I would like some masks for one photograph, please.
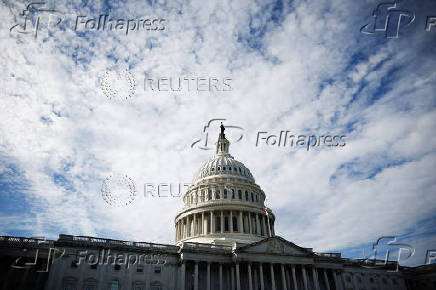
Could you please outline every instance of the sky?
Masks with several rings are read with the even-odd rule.
[[[344,257],[364,258],[377,246],[390,241],[409,245],[416,251],[412,257],[399,261],[404,265],[426,264],[426,250],[436,250],[436,69],[436,20],[427,17],[436,15],[436,1],[398,1],[375,10],[381,2],[371,0],[293,1],[48,1],[25,8],[31,2],[3,0],[0,4],[0,161],[0,235],[57,237],[61,234],[82,235],[170,244],[174,243],[174,217],[183,205],[180,197],[144,196],[145,184],[171,183],[174,187],[191,182],[196,171],[215,154],[213,148],[219,133],[219,119],[223,119],[230,145],[230,153],[249,168],[257,183],[267,195],[267,203],[276,216],[276,234],[298,245],[319,252],[341,252]],[[127,206],[113,207],[102,198],[102,184],[109,176],[129,176],[137,193]],[[258,137],[278,136],[282,130],[294,135],[317,136],[344,136],[345,146],[279,146]],[[113,29],[95,29],[100,15],[108,15]]]

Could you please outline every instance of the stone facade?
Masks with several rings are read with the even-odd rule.
[[[411,289],[422,282],[411,270],[397,269],[397,263],[389,262],[382,267],[373,267],[362,260],[343,259],[339,253],[315,253],[309,248],[302,248],[274,234],[275,216],[265,205],[266,195],[256,183],[249,169],[229,155],[229,144],[222,128],[216,146],[216,155],[202,167],[195,176],[192,185],[183,196],[184,208],[175,216],[175,245],[124,241],[82,236],[60,235],[58,241],[4,236],[0,238],[0,266],[3,270],[0,275],[0,289],[83,290],[316,290],[395,290]],[[434,267],[430,274],[424,273],[422,277],[434,277]]]

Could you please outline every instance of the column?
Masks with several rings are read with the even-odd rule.
[[[194,290],[198,290],[198,281],[199,277],[198,272],[198,261],[195,261],[194,270]]]
[[[258,215],[256,212],[255,216],[256,224],[256,229],[257,235],[261,236],[260,235],[261,231],[260,228],[260,224]]]
[[[272,230],[272,236],[275,236],[275,229],[274,222],[273,220],[271,224]]]
[[[296,277],[295,269],[295,265],[291,265],[292,273],[293,282],[294,286],[294,290],[298,290],[297,282]]]
[[[285,270],[286,282],[287,286],[289,289],[293,289],[291,285],[290,270],[290,269],[285,263]]]
[[[241,290],[240,278],[239,265],[237,262],[236,267],[236,286],[237,290]]]
[[[181,269],[181,279],[180,290],[185,290],[185,276],[186,268],[186,264],[183,260],[182,262]]]
[[[191,227],[190,220],[190,216],[188,216],[186,217],[187,221],[187,237],[190,237],[191,235]]]
[[[197,216],[194,212],[193,217],[194,215],[193,222],[193,228],[194,226],[193,236],[196,236],[197,234],[198,227],[197,222],[197,217],[195,216]]]
[[[230,273],[231,269],[230,266],[226,265],[224,268],[224,269],[226,273],[226,281],[225,286],[226,284],[226,289],[230,289],[231,285],[230,282],[231,284],[230,279]]]
[[[210,290],[210,262],[207,262],[207,290]]]
[[[271,225],[269,221],[270,221],[269,216],[265,216],[266,220],[267,220],[266,222],[267,232],[267,236],[270,237],[272,236],[271,227]]]
[[[324,269],[323,271],[325,283],[327,288],[327,290],[330,290],[330,287],[327,273],[327,269]]]
[[[341,290],[342,288],[340,285],[340,284],[337,278],[337,274],[335,270],[333,270],[333,275],[335,283],[335,287],[337,290]]]
[[[243,220],[242,211],[239,211],[239,225],[238,229],[240,233],[243,233]]]
[[[354,289],[359,289],[358,287],[360,286],[356,285],[356,277],[355,273],[350,273],[351,275],[352,282]]]
[[[262,215],[261,217],[262,221],[263,235],[266,236],[267,236],[266,226],[265,221],[265,217]]]
[[[205,221],[204,217],[205,218],[204,212],[203,210],[202,215],[201,222],[202,220],[201,227],[201,234],[204,235],[205,235]]]
[[[308,290],[308,283],[306,273],[305,267],[306,266],[302,265],[302,270],[303,278],[304,286],[305,290]]]
[[[230,221],[229,219],[230,232],[233,233],[233,213],[231,209],[230,212]]]
[[[210,232],[211,234],[214,233],[214,223],[215,225],[214,220],[214,215],[213,211],[210,212],[210,216],[211,222],[210,220],[211,227]]]
[[[284,265],[282,263],[281,266],[281,270],[282,284],[283,290],[287,290],[286,278],[285,277]]]
[[[318,279],[318,275],[315,267],[313,264],[312,272],[313,276],[313,280],[314,284],[316,290],[320,290]]]
[[[220,262],[219,267],[219,289],[222,290],[223,290],[223,274],[222,269],[222,265]]]
[[[249,234],[252,234],[253,232],[251,220],[251,213],[249,212],[247,213],[248,217],[248,224]]]
[[[253,290],[252,278],[251,271],[251,263],[248,263],[248,278],[249,290]]]
[[[253,282],[254,288],[256,290],[258,290],[259,289],[258,284],[258,280],[256,268],[253,268],[253,276],[254,284]]]
[[[187,224],[187,217],[185,217],[184,220],[184,238],[187,238],[187,227],[188,229]]]
[[[264,290],[264,285],[263,272],[262,263],[259,263],[259,270],[260,282],[261,290]]]
[[[273,263],[270,264],[271,281],[272,290],[276,290],[275,279],[273,265]]]
[[[221,227],[221,233],[225,232],[224,231],[224,213],[222,210],[220,214],[221,214],[221,221],[220,219]]]
[[[234,290],[235,288],[235,280],[234,273],[234,269],[233,264],[230,269],[231,271],[231,290]]]

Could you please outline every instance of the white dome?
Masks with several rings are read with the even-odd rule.
[[[216,177],[224,177],[229,176],[248,180],[251,183],[256,183],[250,171],[243,163],[236,160],[229,154],[221,154],[216,156],[207,162],[198,170],[193,179],[193,184],[202,180],[202,179]]]
[[[194,176],[192,184],[183,195],[184,208],[175,216],[176,234],[176,243],[184,242],[207,243],[225,245],[245,244],[256,242],[274,234],[274,225],[275,217],[271,210],[267,208],[268,214],[265,214],[265,194],[255,181],[250,171],[243,163],[236,160],[229,153],[230,142],[225,137],[224,128],[221,124],[221,130],[216,146],[215,156],[203,165]]]

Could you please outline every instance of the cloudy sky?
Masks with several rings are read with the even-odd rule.
[[[144,183],[172,183],[175,191],[179,183],[189,183],[197,169],[213,156],[213,150],[202,150],[207,139],[211,149],[218,135],[219,121],[202,131],[211,119],[223,119],[231,142],[230,153],[248,167],[268,197],[268,205],[277,216],[276,233],[298,245],[320,251],[341,251],[344,256],[361,258],[381,236],[396,236],[398,241],[412,245],[417,253],[405,264],[424,264],[427,249],[436,249],[436,97],[436,24],[426,31],[427,16],[436,15],[436,3],[432,1],[398,1],[397,8],[390,8],[387,29],[379,25],[373,31],[374,20],[382,24],[387,17],[386,7],[381,7],[376,19],[371,15],[380,2],[374,0],[354,1],[217,1],[50,1],[32,6],[22,15],[29,2],[2,0],[0,9],[0,235],[43,236],[55,239],[59,234],[88,235],[127,240],[174,243],[174,214],[183,207],[179,197],[144,197]],[[264,136],[289,131],[295,135],[345,135],[346,146],[309,148],[271,145],[256,141],[258,131],[268,132]],[[112,174],[126,174],[136,183],[136,199],[126,207],[111,207],[101,197],[102,182]],[[192,78],[195,85],[183,80],[181,88],[155,87],[158,79],[172,78],[173,84],[184,78]],[[106,15],[115,23],[122,23],[115,29],[92,29],[101,15]],[[144,27],[145,19],[158,20]],[[404,14],[398,23],[399,9]],[[133,78],[136,86],[128,85]]]

